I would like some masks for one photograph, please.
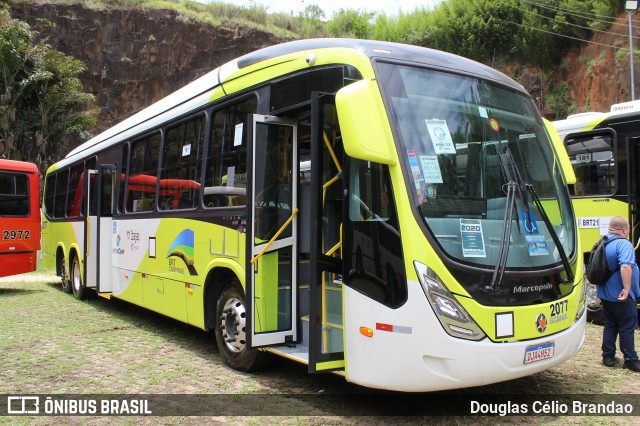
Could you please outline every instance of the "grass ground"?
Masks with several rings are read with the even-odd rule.
[[[219,395],[220,412],[229,412],[227,404],[240,404],[236,415],[221,416],[137,417],[58,417],[54,423],[75,424],[182,423],[245,424],[416,424],[449,423],[602,424],[636,424],[637,417],[613,417],[609,416],[571,417],[540,416],[522,417],[444,417],[438,416],[386,417],[390,412],[384,394],[357,387],[334,375],[308,375],[306,367],[284,359],[278,359],[270,367],[255,373],[247,374],[232,370],[223,363],[208,333],[123,302],[94,297],[82,303],[62,292],[54,277],[40,273],[0,279],[0,395],[31,394],[94,394]],[[404,407],[421,402],[451,400],[470,394],[481,396],[530,395],[543,399],[553,395],[571,396],[600,394],[627,395],[640,413],[640,375],[621,368],[605,368],[600,362],[601,327],[589,324],[585,343],[578,356],[561,365],[536,375],[504,383],[457,392],[425,395],[393,394],[390,398],[402,414]],[[25,424],[52,424],[52,417],[0,417],[0,423]],[[344,395],[340,398],[328,399],[322,395]],[[468,407],[460,407],[460,413],[468,413]],[[253,412],[270,416],[252,416]]]

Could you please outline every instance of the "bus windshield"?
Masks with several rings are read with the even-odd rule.
[[[559,165],[554,159],[554,153],[542,121],[536,113],[534,104],[525,94],[480,79],[410,66],[379,63],[380,81],[390,107],[393,122],[400,140],[400,156],[410,180],[409,191],[414,205],[432,236],[447,255],[459,262],[477,267],[534,270],[563,262],[567,266],[566,259],[574,252],[575,234],[573,214]]]

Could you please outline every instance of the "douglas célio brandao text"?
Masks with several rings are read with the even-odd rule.
[[[507,416],[507,415],[530,414],[571,415],[630,415],[634,414],[634,408],[633,404],[627,403],[622,403],[614,401],[593,403],[575,400],[567,403],[555,400],[547,400],[533,401],[524,403],[520,402],[514,402],[490,403],[471,400],[470,403],[470,414],[491,415]]]

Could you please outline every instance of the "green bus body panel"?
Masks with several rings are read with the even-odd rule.
[[[73,222],[50,222],[43,218],[43,228],[42,255],[43,265],[47,271],[56,274],[56,254],[59,247],[63,251],[67,267],[70,267],[70,261],[69,254],[74,251],[81,255],[80,244],[76,237],[74,230]],[[82,222],[77,222],[78,226],[83,226]]]
[[[254,322],[255,332],[273,331],[278,329],[278,286],[271,284],[278,281],[279,275],[278,256],[278,252],[274,251],[265,254],[257,260],[257,272],[255,276],[254,288],[255,318]]]
[[[582,198],[576,197],[572,199],[576,218],[608,217],[619,216],[628,217],[628,204],[624,202],[611,198],[605,197],[588,197]],[[590,252],[593,246],[601,237],[600,233],[598,228],[578,228],[581,241],[581,250],[584,254]]]
[[[301,70],[328,65],[339,64],[343,65],[347,64],[356,67],[365,79],[374,77],[373,69],[369,58],[357,50],[346,48],[322,48],[297,52],[263,61],[238,70],[222,81],[222,86],[215,90],[209,101],[214,101],[226,96],[258,85],[275,78]],[[310,54],[316,55],[312,65],[306,62]]]
[[[558,132],[553,124],[547,120],[543,119],[554,149],[556,153],[567,184],[575,184],[577,180],[575,173],[565,146]]]
[[[344,368],[346,364],[344,359],[342,360],[330,361],[324,362],[320,362],[316,364],[316,370],[319,371],[329,371]]]
[[[577,274],[577,284],[569,283],[559,285],[573,287],[573,291],[566,297],[546,304],[514,307],[513,306],[503,307],[484,306],[469,298],[458,297],[457,299],[464,308],[492,341],[503,341],[536,339],[546,335],[551,335],[565,330],[574,324],[576,314],[583,290],[584,283],[581,274]],[[513,338],[496,339],[496,313],[513,312],[514,330],[518,331]],[[549,320],[547,328],[543,335],[537,330],[535,318],[540,314],[544,314]],[[568,302],[562,315],[553,315],[553,307],[563,303]],[[582,271],[582,257],[578,256],[577,267]]]
[[[156,238],[156,258],[151,258],[147,249],[140,263],[131,267],[113,267],[113,274],[122,282],[129,282],[122,291],[112,296],[201,328],[205,329],[204,298],[204,289],[209,272],[216,268],[230,269],[244,287],[245,234],[235,229],[196,220],[173,218],[163,218],[153,236]],[[46,222],[43,243],[43,263],[48,271],[56,273],[56,253],[59,246],[63,249],[65,260],[69,266],[71,252],[75,251],[80,255],[82,273],[85,266],[77,237],[82,237],[83,221],[69,222]],[[193,255],[193,269],[198,275],[192,275],[184,261],[168,254],[170,246],[180,232],[187,228],[193,230],[195,237]],[[130,227],[143,226],[144,220],[134,219],[114,218],[116,220],[128,223]],[[101,256],[112,256],[112,249],[107,253],[101,253]],[[170,266],[173,259],[175,266]]]

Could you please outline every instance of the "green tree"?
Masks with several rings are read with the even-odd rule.
[[[366,39],[372,31],[373,27],[372,21],[375,16],[375,13],[365,11],[350,9],[340,9],[332,15],[332,19],[327,23],[329,34],[333,37],[355,38]]]
[[[35,34],[27,24],[11,18],[6,10],[0,10],[0,155],[9,158],[39,163],[43,169],[61,157],[68,138],[81,133],[94,126],[98,112],[93,95],[84,92],[81,82],[78,77],[85,69],[84,64],[55,50],[46,43],[35,41]]]
[[[322,21],[325,17],[325,12],[318,6],[314,4],[310,4],[305,7],[304,11],[299,13],[299,21],[301,26],[302,38],[310,38],[326,36],[326,24]]]

